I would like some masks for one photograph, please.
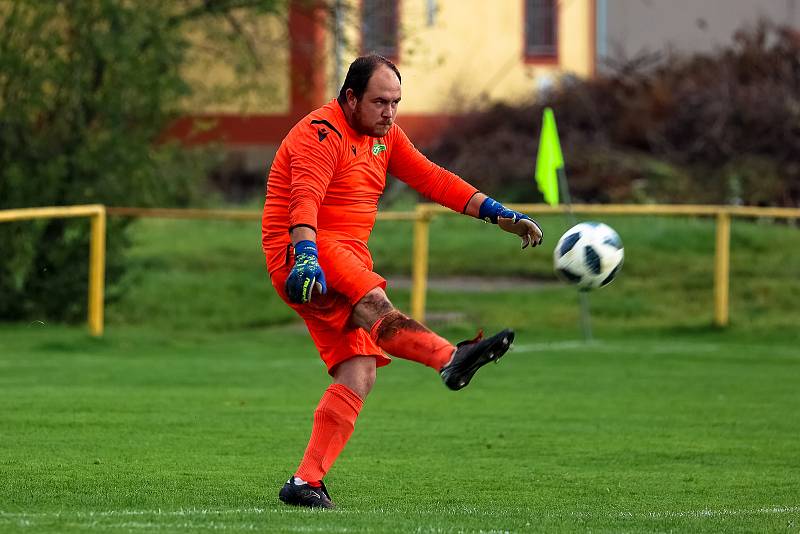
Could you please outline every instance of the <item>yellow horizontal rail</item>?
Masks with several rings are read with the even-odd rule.
[[[97,215],[105,210],[105,206],[98,204],[92,204],[90,205],[84,205],[57,207],[41,207],[0,210],[0,222],[5,222],[37,219],[46,218],[58,218],[89,217]]]
[[[74,206],[28,208],[4,210],[0,210],[0,222],[5,222],[31,220],[46,218],[62,218],[89,217],[91,225],[89,264],[88,297],[88,324],[91,335],[96,336],[102,336],[104,328],[104,297],[106,238],[106,207],[98,204]]]
[[[682,205],[656,205],[644,204],[640,205],[614,204],[572,204],[571,212],[589,214],[626,215],[672,215],[709,216],[724,213],[737,217],[800,218],[800,208],[784,208],[745,206],[703,205],[686,204]],[[565,213],[570,211],[565,205],[555,206],[544,204],[506,204],[510,208],[519,211],[528,212],[532,215],[543,214]],[[454,213],[450,210],[437,204],[426,204],[420,204],[422,209],[433,214]]]
[[[260,220],[262,214],[256,211],[200,209],[166,208],[148,208],[126,207],[107,207],[107,213],[111,216],[121,216],[139,218],[193,219],[218,220]]]
[[[786,219],[800,218],[800,209],[792,208],[753,207],[745,206],[733,206],[724,208],[723,213],[727,213],[731,216],[741,217],[772,218],[788,218]]]
[[[169,208],[148,208],[126,207],[107,207],[107,213],[111,216],[119,216],[139,218],[195,219],[208,220],[261,220],[262,212],[258,211],[199,209]],[[387,212],[379,212],[377,216],[378,220],[414,220],[418,217],[416,212],[410,211],[391,211]]]
[[[779,208],[742,206],[696,205],[691,204],[681,205],[574,204],[571,208],[574,213],[620,215],[670,215],[711,216],[723,213],[739,217],[800,218],[800,208]],[[106,207],[107,215],[146,218],[198,219],[217,220],[261,220],[262,210],[254,211],[207,209],[115,207]],[[454,212],[438,204],[420,203],[415,211],[391,211],[379,212],[377,216],[378,220],[416,220],[424,213],[434,215]],[[551,206],[547,204],[507,204],[509,208],[534,214],[566,213],[568,209],[564,206]],[[76,216],[87,215],[80,210],[93,206],[74,206]],[[60,208],[33,208],[33,210],[48,209],[62,209]],[[10,210],[10,212],[25,212],[30,210]]]

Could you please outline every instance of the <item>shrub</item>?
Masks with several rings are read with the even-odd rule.
[[[535,155],[543,108],[550,105],[556,114],[573,200],[581,202],[619,202],[738,203],[762,205],[797,206],[800,201],[800,127],[800,38],[796,32],[763,21],[756,27],[737,31],[731,44],[708,55],[672,56],[657,62],[641,60],[619,65],[611,74],[584,81],[570,79],[534,102],[511,106],[501,104],[459,119],[427,153],[434,160],[467,178],[483,189],[513,201],[541,201],[541,196],[533,185]]]

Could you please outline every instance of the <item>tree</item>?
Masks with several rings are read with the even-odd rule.
[[[283,14],[284,0],[187,0],[163,3],[125,0],[21,0],[0,2],[0,209],[23,207],[93,203],[136,205],[186,205],[195,193],[198,178],[203,177],[209,162],[208,157],[159,140],[166,125],[181,113],[181,103],[192,94],[192,89],[181,73],[192,47],[186,26],[218,21],[227,30],[213,34],[220,42],[247,42],[238,21],[246,17]],[[87,221],[54,219],[43,221],[0,224],[0,319],[43,318],[69,320],[84,317],[87,272],[88,228]],[[128,220],[110,219],[107,273],[111,294],[124,269]]]

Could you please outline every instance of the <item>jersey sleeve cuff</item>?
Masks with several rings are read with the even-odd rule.
[[[302,227],[308,228],[314,231],[315,232],[317,232],[317,228],[309,224],[303,223],[299,223],[289,227],[289,233],[291,233],[295,228]]]

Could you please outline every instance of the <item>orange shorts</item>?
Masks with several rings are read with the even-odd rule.
[[[391,361],[374,342],[367,331],[353,325],[350,319],[354,305],[370,291],[377,287],[386,288],[386,280],[372,270],[373,264],[371,256],[365,244],[359,241],[340,241],[322,238],[317,241],[320,266],[325,274],[327,289],[326,295],[314,294],[310,303],[298,304],[289,302],[285,289],[285,282],[294,263],[293,258],[288,258],[287,264],[271,273],[271,282],[280,297],[303,318],[311,336],[330,374],[336,365],[355,356],[374,356],[378,367],[386,365]]]

